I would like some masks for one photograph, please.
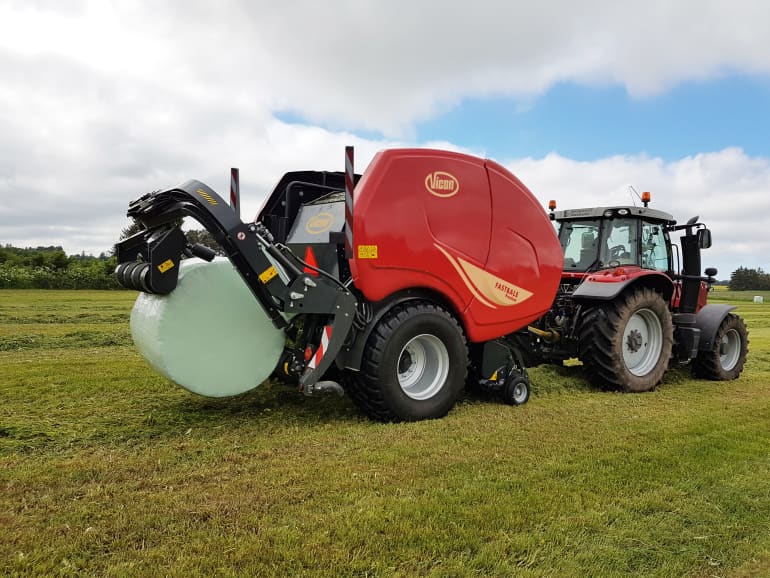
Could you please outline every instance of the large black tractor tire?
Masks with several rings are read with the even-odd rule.
[[[468,368],[468,353],[464,334],[456,319],[448,312],[435,304],[415,301],[396,306],[382,318],[369,336],[365,349],[360,372],[351,374],[345,381],[346,389],[355,404],[373,419],[386,422],[413,421],[443,417],[451,410],[462,393]]]
[[[643,392],[652,390],[661,380],[668,367],[672,355],[673,329],[672,317],[667,305],[661,295],[649,288],[639,288],[611,302],[589,309],[581,321],[579,336],[580,357],[591,381],[597,386],[632,392]]]
[[[698,377],[718,381],[726,381],[738,378],[742,371],[745,363],[748,351],[748,331],[741,317],[729,312],[720,325],[715,336],[713,349],[706,351],[700,351],[693,364],[693,372]]]

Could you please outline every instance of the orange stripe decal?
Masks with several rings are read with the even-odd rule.
[[[498,308],[494,304],[490,303],[476,288],[467,276],[465,272],[452,255],[447,252],[444,248],[439,245],[434,243],[434,246],[445,256],[455,269],[463,282],[471,293],[473,294],[475,298],[488,307],[494,309]]]
[[[476,299],[486,306],[494,309],[499,306],[508,307],[522,303],[531,297],[533,293],[525,289],[496,276],[473,264],[459,257],[454,257],[445,249],[436,243],[433,245],[446,257],[455,269],[463,282]]]

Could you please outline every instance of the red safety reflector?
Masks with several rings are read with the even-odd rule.
[[[318,264],[312,247],[308,246],[305,251],[304,260],[310,266],[318,268]],[[318,272],[306,266],[302,272],[313,276],[318,276]]]
[[[307,363],[313,356],[313,350],[311,346],[307,346],[304,352],[304,359]]]
[[[345,257],[351,260],[354,256],[353,251],[353,222],[355,177],[354,164],[354,146],[346,146],[345,149],[345,247]]]

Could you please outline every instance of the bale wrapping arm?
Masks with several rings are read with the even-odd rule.
[[[201,223],[215,238],[276,328],[284,329],[289,325],[284,314],[317,315],[321,331],[309,360],[300,378],[300,387],[308,393],[334,361],[350,331],[355,314],[356,300],[352,293],[336,279],[326,273],[316,277],[302,272],[300,260],[286,247],[274,241],[269,231],[260,223],[243,223],[219,195],[200,181],[190,180],[178,187],[149,193],[130,203],[127,215],[145,226],[144,230],[118,244],[116,277],[123,286],[148,293],[169,294],[176,286],[180,260],[183,253],[209,258],[213,257],[202,248],[188,244],[180,226],[184,217],[189,216]]]

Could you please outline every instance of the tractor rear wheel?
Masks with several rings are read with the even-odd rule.
[[[744,322],[739,316],[729,313],[721,323],[714,339],[713,349],[706,351],[699,351],[698,355],[693,364],[693,371],[697,377],[719,381],[735,380],[741,374],[746,360],[748,349],[748,331]]]
[[[660,382],[668,367],[672,352],[673,334],[672,317],[667,305],[661,295],[649,288],[641,288],[619,297],[616,301],[590,308],[582,319],[579,339],[580,357],[592,382],[602,387],[618,388],[625,391],[634,392],[650,391]]]
[[[347,379],[346,388],[353,401],[372,418],[381,421],[412,421],[442,417],[454,406],[464,387],[468,365],[468,354],[465,337],[456,319],[443,308],[429,302],[409,302],[395,307],[380,320],[368,338],[360,371]]]

